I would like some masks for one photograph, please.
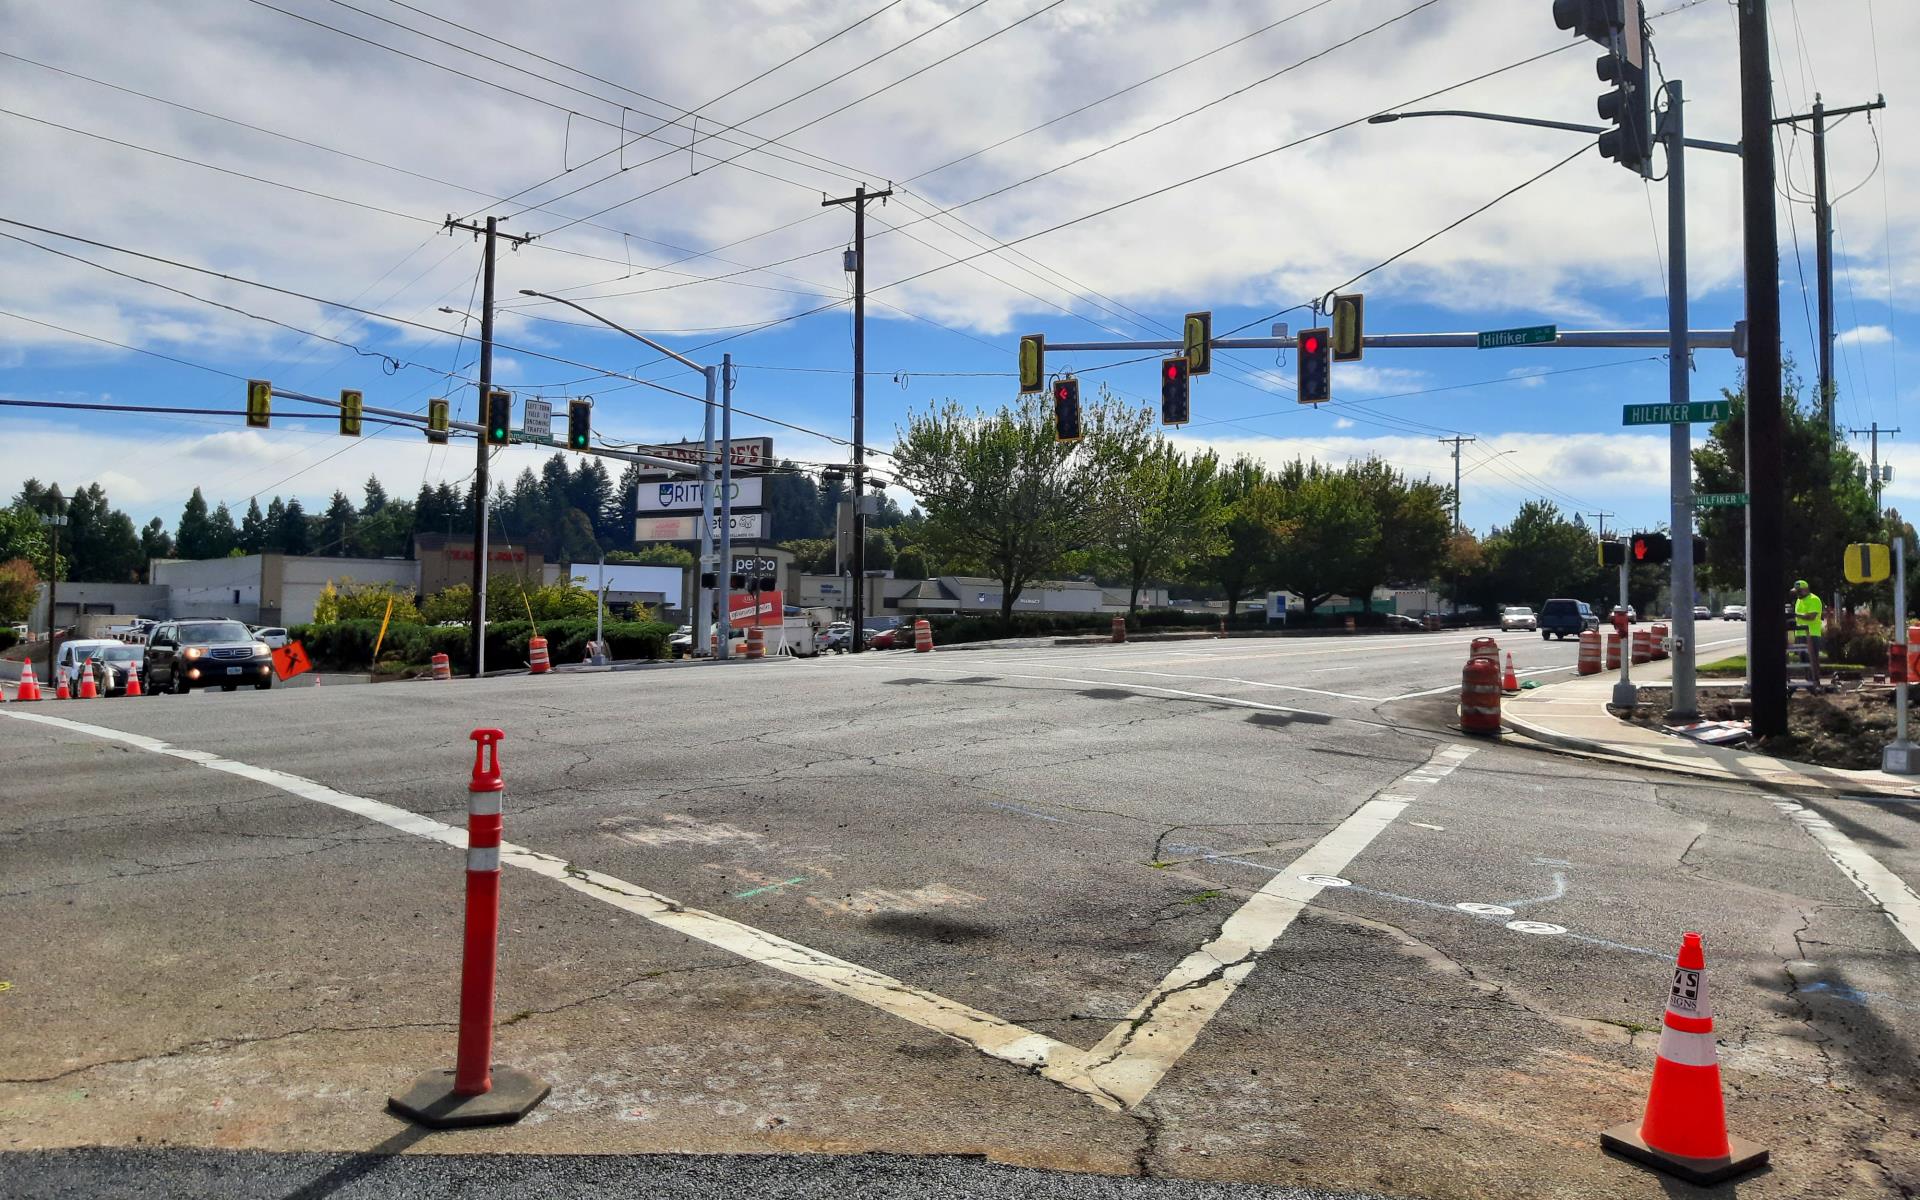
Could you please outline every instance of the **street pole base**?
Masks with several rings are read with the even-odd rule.
[[[1913,745],[1905,742],[1896,742],[1887,746],[1883,750],[1882,771],[1891,774],[1908,775],[1920,773],[1920,764],[1916,764]]]
[[[551,1089],[546,1082],[518,1069],[495,1065],[491,1072],[492,1088],[487,1092],[466,1097],[453,1092],[455,1073],[452,1069],[433,1070],[418,1077],[404,1092],[388,1097],[388,1110],[433,1129],[476,1127],[517,1122],[546,1098]]]
[[[1621,681],[1615,683],[1612,694],[1612,706],[1621,708],[1632,709],[1637,708],[1638,696],[1638,688],[1630,682]]]
[[[1639,1133],[1639,1121],[1630,1121],[1600,1133],[1600,1142],[1604,1149],[1699,1186],[1710,1186],[1768,1165],[1770,1152],[1749,1140],[1729,1135],[1730,1154],[1721,1158],[1704,1159],[1672,1155],[1648,1146]]]

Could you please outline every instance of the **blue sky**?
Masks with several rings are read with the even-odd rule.
[[[1221,331],[1298,304],[1428,235],[1572,152],[1566,134],[1439,119],[1354,127],[955,266],[964,257],[1565,43],[1543,6],[1522,23],[1498,0],[1228,4],[996,0],[973,11],[948,3],[724,4],[733,27],[756,30],[715,70],[725,30],[690,3],[619,15],[554,5],[530,49],[588,72],[574,76],[397,7],[370,9],[525,68],[520,72],[314,0],[289,8],[494,81],[483,85],[236,0],[102,41],[86,33],[150,17],[87,2],[15,13],[17,58],[0,58],[0,105],[39,120],[0,116],[0,153],[38,169],[10,184],[1,215],[419,322],[381,321],[8,226],[0,229],[389,357],[385,362],[8,241],[0,241],[0,311],[302,391],[363,388],[368,404],[414,410],[441,394],[472,415],[474,242],[434,231],[440,216],[498,211],[541,239],[501,258],[498,381],[522,395],[593,395],[598,431],[635,442],[696,435],[699,405],[622,379],[631,374],[699,392],[635,344],[517,295],[521,287],[557,290],[699,357],[731,350],[741,366],[736,403],[829,437],[735,421],[801,462],[844,461],[849,422],[850,319],[843,305],[693,352],[692,348],[845,296],[850,218],[818,197],[897,180],[899,201],[871,210],[868,439],[883,449],[907,409],[949,397],[987,409],[1011,400],[1016,335],[1041,330],[1054,342],[1171,335],[1184,311],[1209,307]],[[1274,460],[1378,454],[1414,473],[1452,479],[1447,435],[1465,434],[1464,520],[1482,531],[1536,496],[1627,528],[1666,520],[1667,430],[1622,430],[1620,405],[1666,399],[1667,368],[1657,351],[1370,351],[1364,364],[1336,368],[1334,405],[1296,405],[1291,358],[1237,351],[1194,387],[1194,422],[1177,439]],[[1838,207],[1836,298],[1841,421],[1897,427],[1920,379],[1912,285],[1920,276],[1917,140],[1906,137],[1920,34],[1917,6],[1834,0],[1804,29],[1796,5],[1776,5],[1777,105],[1854,104],[1885,88],[1890,111],[1839,126],[1828,147]],[[1554,322],[1565,328],[1664,328],[1665,191],[1589,153],[1365,281],[1370,332],[1462,331]],[[103,482],[117,506],[172,523],[192,486],[236,509],[278,493],[314,502],[375,472],[396,493],[472,470],[470,447],[432,451],[412,433],[340,440],[328,422],[281,419],[263,436],[234,418],[6,410],[0,490],[27,478]],[[0,315],[0,395],[12,399],[239,409],[240,382]],[[1694,327],[1725,328],[1741,314],[1737,161],[1697,152],[1690,159]],[[1688,80],[1693,135],[1734,139],[1732,19],[1710,2],[1655,21],[1663,68]],[[1583,44],[1431,103],[1592,121],[1591,55]],[[1807,204],[1780,200],[1785,347],[1812,376],[1813,243]],[[1144,404],[1156,393],[1153,361],[1090,372],[1127,354],[1050,355]],[[953,167],[933,168],[1223,45],[1204,61]],[[1920,484],[1920,428],[1881,447],[1897,468],[1890,503]],[[1712,399],[1736,377],[1731,354],[1698,353],[1693,396]],[[1808,139],[1781,138],[1783,188],[1810,186]],[[616,146],[641,127],[659,113],[653,163]],[[896,225],[1005,187],[948,218]],[[704,110],[701,102],[771,67],[768,77]],[[513,449],[494,468],[509,475],[541,456]]]

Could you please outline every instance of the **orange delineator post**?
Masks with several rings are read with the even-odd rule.
[[[1501,695],[1500,666],[1492,657],[1477,657],[1469,660],[1463,669],[1459,712],[1462,732],[1496,736],[1500,731]]]
[[[1601,634],[1595,630],[1583,630],[1578,637],[1580,647],[1577,671],[1581,676],[1597,674],[1601,672]]]
[[[916,619],[914,627],[915,644],[913,649],[918,653],[931,652],[934,648],[930,625],[926,619]]]
[[[1614,1127],[1600,1134],[1602,1147],[1699,1185],[1712,1185],[1767,1164],[1769,1152],[1758,1145],[1728,1134],[1700,933],[1685,933],[1663,1021],[1651,1088],[1643,1120]]]

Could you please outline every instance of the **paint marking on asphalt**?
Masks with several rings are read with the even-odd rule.
[[[1920,950],[1920,895],[1817,811],[1795,802],[1775,801],[1774,806],[1807,832],[1867,899],[1880,908],[1901,934],[1916,950]]]
[[[1556,870],[1552,874],[1554,886],[1552,891],[1544,895],[1529,898],[1509,900],[1500,903],[1513,908],[1555,900],[1565,897],[1567,890],[1567,880],[1564,873]]]
[[[1413,795],[1453,772],[1476,748],[1449,743],[1435,748],[1428,760],[1370,798],[1229,916],[1215,937],[1182,962],[1101,1043],[1086,1051],[899,980],[716,914],[687,907],[666,896],[515,843],[502,842],[500,860],[681,934],[823,987],[1043,1076],[1113,1111],[1138,1105],[1192,1045],[1267,950],[1325,885],[1298,876],[1334,877],[1408,806]],[[0,715],[115,741],[240,777],[464,851],[466,831],[402,808],[335,789],[303,777],[174,746],[158,739],[49,716],[0,710]]]
[[[1408,799],[1373,797],[1361,805],[1338,826],[1259,889],[1223,923],[1217,935],[1184,960],[1077,1065],[1098,1088],[1130,1108],[1140,1103],[1196,1040],[1266,951],[1326,885],[1303,881],[1300,875],[1336,876],[1408,807]],[[1433,785],[1459,766],[1475,748],[1450,743],[1436,748],[1426,762],[1390,786],[1402,792]],[[1067,1063],[1048,1064],[1040,1072],[1059,1081]]]
[[[806,881],[808,877],[793,878],[735,894],[736,899],[745,899],[777,890]]]
[[[1353,700],[1368,703],[1379,703],[1382,698],[1294,685],[1188,673],[1163,672],[1132,668],[1107,668],[1083,665],[1077,669],[1109,673],[1116,673],[1166,678],[1200,680],[1217,684],[1232,684],[1250,687],[1293,691],[1332,698]]]
[[[1391,725],[1316,711],[1278,705],[1235,697],[1172,688],[1122,680],[1097,680],[1064,676],[994,671],[993,679],[1012,679],[1107,688],[1118,687],[1140,692],[1165,694],[1187,699],[1203,700],[1230,706],[1302,717],[1340,720],[1350,724],[1366,724],[1377,728],[1394,729]],[[902,662],[857,668],[871,671],[896,669],[935,674],[977,676],[978,670],[945,669],[918,662]]]

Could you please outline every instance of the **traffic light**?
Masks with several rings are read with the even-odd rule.
[[[486,405],[486,439],[491,445],[507,445],[510,440],[512,400],[510,393],[503,391],[489,392]]]
[[[586,450],[590,445],[591,414],[592,402],[585,399],[574,399],[569,401],[568,418],[568,443],[571,449]]]
[[[703,572],[700,576],[700,588],[711,590],[717,588],[718,583],[717,574],[713,572]]]
[[[247,380],[247,394],[246,423],[249,427],[266,428],[270,426],[271,404],[271,383],[266,380]]]
[[[747,589],[746,576],[741,573],[732,573],[729,577],[729,588],[734,591],[743,591]]]
[[[1363,355],[1364,294],[1335,295],[1332,310],[1331,338],[1333,346],[1333,360],[1338,362],[1359,361]]]
[[[1302,403],[1318,403],[1330,400],[1332,340],[1329,329],[1322,327],[1301,331],[1297,340],[1298,374],[1298,401]]]
[[[778,582],[775,576],[762,576],[757,579],[758,589],[761,593],[769,593],[778,590]]]
[[[1627,545],[1623,541],[1602,539],[1598,543],[1598,554],[1599,564],[1603,567],[1616,567],[1624,565],[1627,561]]]
[[[1630,560],[1633,565],[1656,564],[1671,562],[1671,542],[1667,535],[1660,533],[1635,533],[1630,542]]]
[[[1614,126],[1599,138],[1600,154],[1646,177],[1651,171],[1650,97],[1641,0],[1554,0],[1553,13],[1556,24],[1600,45],[1608,50],[1595,62],[1598,78],[1611,87],[1597,98],[1597,115]]]
[[[1189,377],[1210,374],[1211,344],[1211,311],[1187,314],[1183,323],[1183,353],[1188,363]]]
[[[1708,555],[1708,544],[1706,538],[1695,533],[1692,537],[1692,562],[1696,568],[1707,563]]]
[[[1080,441],[1082,434],[1079,383],[1075,378],[1066,378],[1055,381],[1053,390],[1056,442],[1069,443]]]
[[[427,439],[431,444],[443,445],[448,442],[449,432],[449,410],[448,401],[443,398],[431,398],[428,405],[428,418],[426,432]]]
[[[1018,368],[1021,394],[1037,393],[1044,389],[1044,334],[1022,335],[1020,340],[1018,356]]]
[[[362,432],[363,396],[359,390],[343,389],[340,394],[339,433],[343,436],[360,437]]]
[[[1163,360],[1161,381],[1162,389],[1161,413],[1163,425],[1175,426],[1187,423],[1190,417],[1190,400],[1189,361],[1183,356]]]

